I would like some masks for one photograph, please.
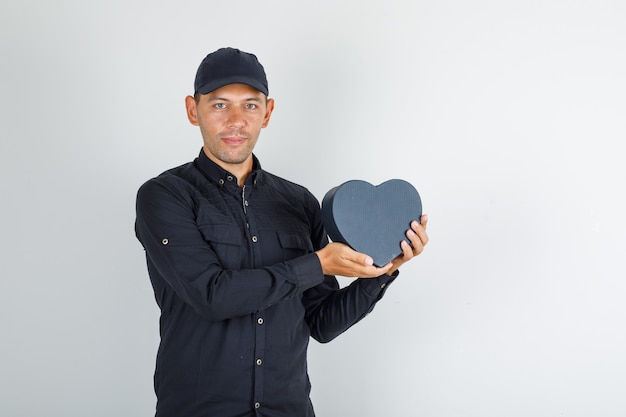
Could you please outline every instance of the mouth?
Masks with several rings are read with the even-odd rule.
[[[221,140],[225,143],[229,145],[238,145],[243,143],[246,139],[241,137],[225,137]]]
[[[248,139],[247,136],[239,134],[225,134],[220,137],[221,140],[226,144],[234,146],[239,145],[243,143]]]

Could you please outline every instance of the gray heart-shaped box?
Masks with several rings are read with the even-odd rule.
[[[420,195],[410,183],[399,179],[392,179],[375,186],[362,180],[350,180],[328,191],[322,201],[321,215],[323,224],[331,241],[345,243],[356,251],[364,253],[372,257],[376,266],[382,267],[402,253],[400,243],[403,239],[408,242],[406,234],[412,220],[420,221],[422,213],[422,205]]]

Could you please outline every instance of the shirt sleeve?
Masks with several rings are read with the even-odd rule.
[[[183,301],[192,306],[196,312],[210,320],[224,320],[257,312],[290,297],[300,297],[304,291],[323,282],[324,278],[317,255],[313,253],[288,261],[257,269],[226,270],[221,266],[217,256],[204,239],[195,222],[191,197],[162,181],[150,180],[139,189],[137,196],[135,231],[145,250],[151,277],[161,277]]]
[[[306,312],[305,319],[310,329],[312,338],[322,343],[329,342],[358,322],[373,310],[376,304],[383,296],[389,285],[399,275],[399,271],[395,271],[392,275],[383,275],[377,278],[357,279],[347,286],[340,289],[337,280],[334,276],[325,276],[324,282],[308,290],[304,294],[303,301]],[[312,238],[316,245],[316,249],[323,247],[328,243],[328,238],[322,224],[318,206],[317,212],[314,216],[314,234]]]
[[[322,343],[329,342],[358,322],[373,310],[376,304],[383,296],[388,286],[397,276],[399,272],[397,271],[391,276],[385,275],[375,278],[357,279],[348,286],[340,289],[336,286],[336,278],[327,276],[324,283],[306,291],[304,299],[306,312],[306,320],[311,331],[311,336],[316,340]]]

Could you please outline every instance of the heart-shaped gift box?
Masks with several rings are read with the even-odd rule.
[[[362,180],[350,180],[328,191],[322,201],[321,215],[323,224],[331,241],[345,243],[356,251],[364,253],[373,258],[374,265],[382,267],[402,253],[400,243],[403,239],[408,242],[406,232],[410,227],[410,223],[414,220],[420,221],[422,213],[422,205],[420,195],[410,183],[399,179],[392,179],[375,186]]]

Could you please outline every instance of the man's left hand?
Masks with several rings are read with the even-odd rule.
[[[392,268],[386,273],[390,275],[398,269],[403,264],[421,253],[428,242],[428,237],[426,230],[428,219],[428,215],[422,215],[419,222],[415,221],[411,222],[410,229],[407,230],[406,235],[410,243],[410,244],[403,240],[401,243],[401,249],[404,252],[392,261]]]

